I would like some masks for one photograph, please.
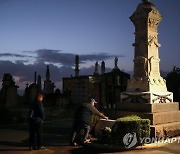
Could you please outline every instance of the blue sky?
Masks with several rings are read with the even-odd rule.
[[[31,83],[33,80],[33,75],[34,71],[41,75],[43,81],[45,76],[46,64],[50,64],[51,80],[57,84],[57,88],[59,88],[62,76],[63,77],[69,76],[74,73],[73,69],[74,57],[77,53],[80,57],[81,74],[92,74],[95,61],[101,62],[104,59],[107,68],[114,68],[114,57],[117,56],[119,57],[118,65],[120,69],[128,72],[133,70],[133,62],[134,49],[132,45],[134,41],[134,27],[129,18],[135,10],[141,0],[0,0],[0,79],[1,81],[4,73],[11,73],[14,77],[18,85],[23,89],[26,82]],[[160,69],[164,71],[170,71],[175,66],[180,67],[179,56],[180,58],[180,48],[179,44],[180,40],[180,17],[180,0],[151,0],[156,6],[162,15],[163,19],[159,26],[158,31],[159,33],[158,38],[161,45],[159,49],[160,60]]]

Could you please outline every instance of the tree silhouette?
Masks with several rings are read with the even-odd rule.
[[[172,71],[167,74],[166,78],[166,82],[168,91],[174,92],[173,93],[174,97],[174,101],[180,102],[180,68],[179,68],[175,66],[174,66]]]

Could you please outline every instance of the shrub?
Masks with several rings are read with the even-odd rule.
[[[150,135],[150,120],[148,119],[142,119],[139,117],[135,115],[132,116],[129,116],[117,119],[113,127],[112,128],[112,139],[115,145],[122,145],[126,144],[123,142],[129,142],[130,145],[131,140],[132,142],[133,137],[136,137],[137,141],[136,140],[136,145],[139,145],[144,143],[140,143],[140,138],[147,137],[151,136]],[[134,134],[135,136],[133,136]]]

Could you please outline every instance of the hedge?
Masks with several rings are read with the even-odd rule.
[[[148,119],[142,119],[139,117],[135,115],[131,115],[133,116],[129,116],[117,119],[115,123],[112,128],[112,132],[111,132],[113,144],[118,145],[124,145],[125,136],[131,135],[132,138],[134,133],[136,136],[137,141],[136,142],[136,147],[137,145],[141,145],[144,144],[140,142],[140,138],[146,137],[150,137],[150,120]],[[130,142],[129,140],[128,142]]]

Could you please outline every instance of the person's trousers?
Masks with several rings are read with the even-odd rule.
[[[29,124],[29,147],[34,147],[32,148],[36,147],[35,144],[36,146],[35,142],[35,138],[37,141],[37,148],[40,148],[42,145],[42,124],[38,124],[33,121],[30,121]]]
[[[74,122],[72,128],[72,130],[70,136],[70,143],[74,143],[75,141],[76,136],[77,132],[79,132],[82,128],[84,131],[84,133],[82,138],[82,142],[84,142],[88,137],[90,130],[90,126],[87,124],[83,122],[81,122],[77,121],[79,122]]]
[[[40,148],[42,145],[42,124],[36,124],[36,129],[35,127],[36,131],[35,129],[36,132],[37,138],[37,148]]]
[[[90,126],[87,124],[83,124],[84,133],[83,137],[83,141],[87,140],[90,130]]]
[[[29,123],[29,147],[31,147],[35,148],[35,122],[32,120],[30,120]]]

